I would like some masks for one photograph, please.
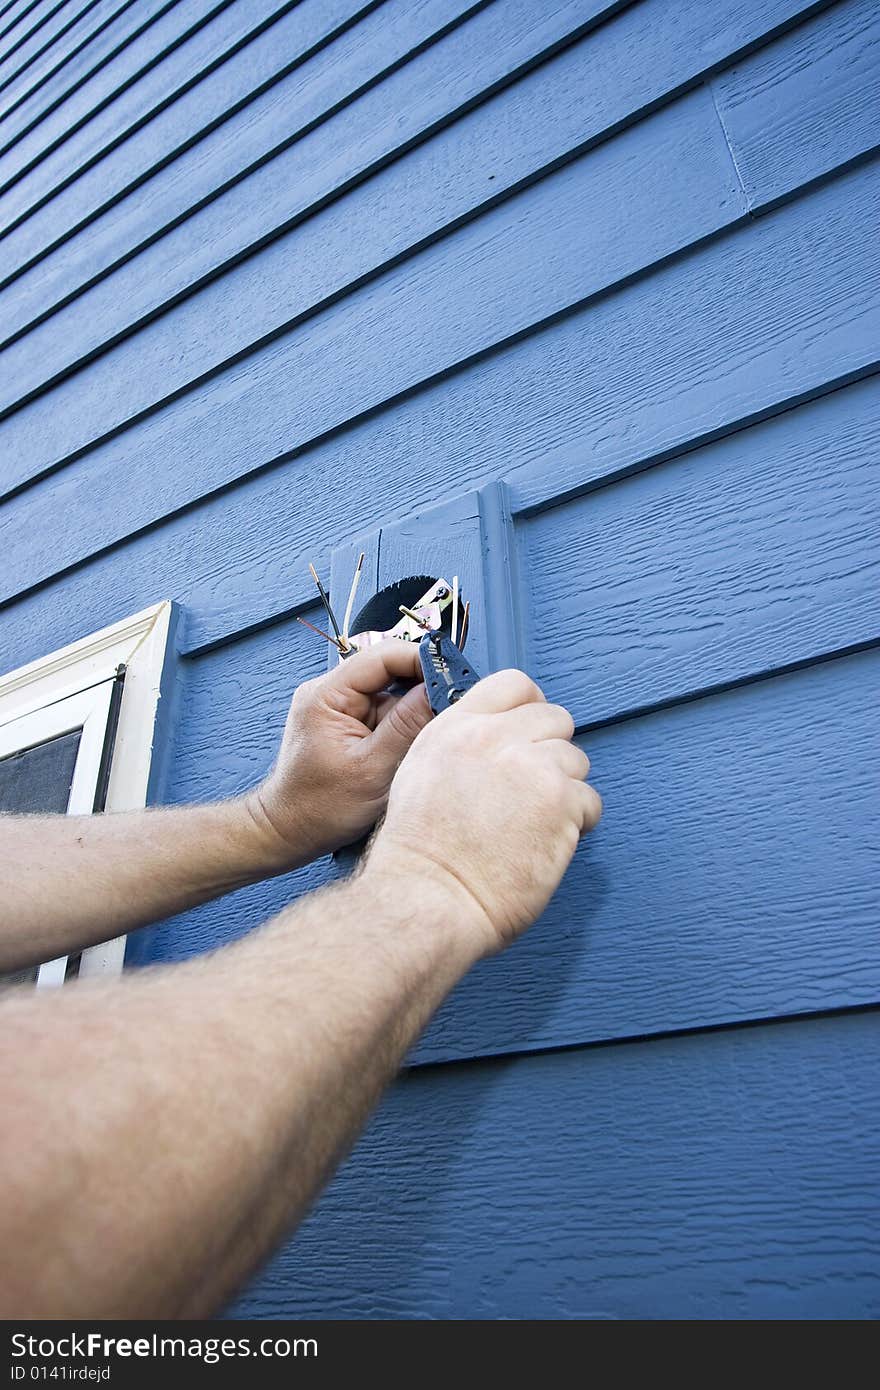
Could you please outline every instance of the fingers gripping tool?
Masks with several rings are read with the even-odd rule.
[[[425,633],[419,642],[419,654],[427,695],[433,715],[441,713],[459,700],[481,678],[470,662],[446,633],[438,630]]]

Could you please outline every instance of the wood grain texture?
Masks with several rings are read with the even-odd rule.
[[[719,111],[752,209],[764,209],[802,184],[876,148],[880,142],[880,14],[873,0],[850,0],[831,9],[714,79],[713,87]]]
[[[880,897],[875,864],[876,813],[870,750],[878,740],[877,652],[833,662],[592,733],[584,742],[606,804],[603,825],[578,853],[562,889],[539,926],[506,956],[474,970],[439,1016],[416,1052],[417,1060],[437,1060],[553,1044],[625,1036],[880,1000],[880,944],[876,933]]]
[[[36,12],[36,19],[30,19],[30,28],[36,22],[41,22],[48,14],[61,7],[68,0],[4,0],[0,5],[0,38],[4,39],[3,50],[4,54],[27,31],[21,27],[25,19]]]
[[[36,393],[0,431],[0,487],[13,488],[66,458],[71,463],[9,499],[0,512],[0,666],[12,667],[167,595],[181,604],[180,660],[166,692],[162,795],[176,802],[235,793],[257,780],[272,761],[293,686],[323,668],[327,651],[292,615],[317,616],[307,560],[342,586],[363,543],[374,583],[452,561],[480,595],[489,666],[522,657],[585,723],[610,720],[584,737],[607,811],[543,920],[509,953],[474,970],[433,1022],[376,1122],[312,1221],[232,1312],[284,1316],[875,1318],[878,1314],[877,1013],[660,1039],[650,1035],[876,1004],[880,998],[875,775],[880,647],[839,653],[877,638],[867,603],[878,393],[880,272],[871,239],[880,187],[868,106],[867,13],[850,0],[830,8],[789,0],[643,0],[611,15],[603,0],[495,0],[470,13],[465,0],[386,0],[297,67],[296,23],[343,12],[306,0],[223,63],[223,45],[280,7],[237,0],[210,21],[200,0],[159,13],[151,0],[136,32],[132,6],[0,123],[19,211],[49,200],[0,243],[7,334],[47,318],[3,355],[3,404]],[[132,938],[133,961],[174,961],[231,940],[331,874],[327,862],[233,896]],[[51,3],[0,14],[47,16]],[[110,58],[112,31],[133,41]]]
[[[0,6],[0,39],[3,39],[2,50],[5,55],[19,39],[50,14],[67,2],[67,0],[5,0]],[[22,27],[27,17],[31,16],[27,27]]]
[[[91,26],[96,24],[114,2],[118,5],[119,0],[79,0],[79,2],[62,7],[39,20],[19,35],[10,35],[11,41],[0,59],[0,92],[8,91],[21,74],[33,72],[37,76],[41,70],[40,60],[52,54],[48,59],[49,67],[58,51],[58,46],[62,40],[73,45],[83,32],[88,33]]]
[[[370,91],[370,67],[394,56],[384,25],[392,21],[395,44],[411,42],[406,32],[453,10],[434,1],[396,17],[387,4],[334,44],[329,66],[321,54],[304,70],[263,95],[152,177],[147,190],[140,189],[59,249],[56,268],[44,259],[20,281],[4,312],[2,337],[21,332],[73,292],[72,279],[83,289],[116,265],[120,272],[45,326],[35,339],[6,354],[8,389],[0,405],[22,398],[181,295],[320,206],[322,201],[406,149],[413,139],[455,115],[560,41],[566,31],[600,17],[600,4],[557,4],[549,13],[517,0],[495,3]],[[686,4],[677,11],[653,0],[612,20],[489,102],[405,157],[399,167],[344,202],[341,214],[320,218],[318,225],[236,272],[236,293],[248,299],[249,317],[265,302],[259,287],[267,266],[293,256],[308,275],[315,246],[335,237],[350,282],[522,181],[545,165],[574,154],[717,66],[718,60],[789,19],[797,9],[787,0],[760,9],[731,0],[712,18],[702,5]],[[349,111],[338,111],[328,126],[309,131],[309,112],[334,102],[367,80],[367,88]],[[303,135],[278,142],[279,113],[289,127],[291,102]],[[285,319],[278,314],[252,329],[252,342]],[[646,23],[655,35],[650,51],[639,39]],[[592,94],[587,112],[580,97],[585,88]],[[365,242],[361,265],[351,250]],[[145,258],[129,263],[139,245]],[[383,25],[380,44],[370,31]]]
[[[161,130],[150,122],[173,104],[182,103],[176,109],[178,139],[187,133],[189,122],[196,121],[194,135],[210,113],[218,114],[250,91],[242,73],[242,61],[233,61],[277,19],[282,20],[298,5],[298,0],[231,0],[208,14],[208,24],[193,26],[184,42],[173,47],[145,73],[143,80],[122,90],[112,104],[99,109],[64,142],[43,157],[23,179],[10,178],[0,200],[0,214],[7,229],[7,278],[20,264],[18,246],[25,246],[29,260],[44,248],[40,229],[50,232],[54,241],[70,233],[82,218],[87,206],[82,200],[91,197],[94,208],[119,191],[112,170],[130,182],[136,168],[124,155],[108,165],[104,158],[148,126],[148,134],[138,143],[152,145],[153,162],[161,152],[170,156],[174,150],[161,148]],[[335,11],[346,0],[333,0],[322,9]],[[52,209],[33,220],[50,200]],[[27,229],[15,234],[27,221]],[[6,158],[14,165],[12,153]]]
[[[4,21],[0,30],[0,65],[6,68],[15,54],[19,53],[34,41],[34,36],[42,29],[47,32],[57,28],[65,21],[56,19],[57,12],[67,5],[69,0],[31,0],[31,4],[25,3],[20,6],[18,14]]]
[[[421,1061],[651,1032],[880,1000],[880,947],[876,927],[880,898],[871,845],[876,836],[872,765],[865,753],[878,739],[877,652],[831,662],[594,732],[584,741],[606,806],[602,825],[578,853],[562,889],[539,926],[504,957],[474,970],[436,1020],[416,1054]]]
[[[167,804],[237,795],[263,778],[274,760],[293,690],[299,684],[325,670],[325,644],[292,618],[243,640],[236,648],[236,661],[230,662],[226,651],[205,654],[196,662],[180,662],[175,671],[175,689],[167,697],[176,704],[173,726],[165,729],[163,802]],[[131,964],[184,959],[207,948],[209,941],[230,941],[281,911],[295,897],[320,886],[332,876],[331,861],[327,858],[294,873],[244,889],[202,909],[179,915],[129,939],[125,960]],[[221,708],[221,722],[228,732],[228,744],[222,756],[215,742]],[[309,620],[323,625],[323,609],[315,605],[302,611]]]
[[[63,86],[70,84],[83,60],[93,63],[100,60],[100,53],[119,40],[120,32],[136,33],[138,14],[133,0],[101,0],[65,38],[57,50],[53,46],[37,61],[31,64],[3,90],[0,116],[0,154],[5,148],[8,129],[4,123],[10,115],[21,121],[25,107],[41,94],[45,106],[47,91],[59,83]],[[149,3],[145,8],[150,11]]]
[[[162,236],[173,232],[179,221],[216,202],[249,164],[256,171],[269,156],[272,145],[281,150],[301,139],[311,120],[319,123],[335,102],[344,106],[349,97],[349,80],[356,87],[365,79],[357,64],[365,65],[369,83],[369,33],[378,20],[369,17],[336,38],[329,69],[325,52],[279,64],[277,50],[269,54],[268,76],[252,90],[245,105],[226,116],[216,128],[202,128],[195,140],[176,148],[173,142],[158,162],[141,164],[140,178],[79,221],[77,235],[59,239],[54,249],[41,251],[35,261],[24,245],[20,268],[15,270],[16,294],[0,306],[0,334],[5,342],[37,323]],[[426,6],[421,2],[410,16],[417,21]],[[159,270],[153,257],[146,277]],[[128,144],[126,154],[137,154],[138,147]],[[301,126],[294,114],[304,107]],[[175,242],[167,250],[173,261]],[[149,146],[142,157],[149,160]]]
[[[411,1074],[394,1087],[356,1150],[302,1230],[230,1310],[230,1317],[398,1319],[874,1319],[880,1311],[877,1271],[880,1242],[878,1062],[880,1035],[876,1013]]]
[[[90,117],[153,62],[169,45],[173,45],[218,4],[218,0],[194,0],[184,8],[175,0],[139,0],[126,7],[112,23],[76,52],[70,52],[50,80],[23,87],[15,99],[6,102],[0,115],[0,155],[4,156],[15,146],[20,146],[13,157],[19,168],[66,138],[76,125]],[[87,95],[76,116],[69,105],[61,117],[53,114],[76,93]],[[15,166],[0,159],[0,176],[6,177],[3,171]]]
[[[62,280],[72,300],[57,312],[40,306],[36,326],[15,340],[27,323],[34,289],[42,306],[53,277],[51,262],[42,261],[18,284],[2,330],[14,337],[5,350],[9,364],[0,405],[5,410],[172,304],[203,276],[213,274],[216,258],[228,250],[233,263],[247,246],[247,230],[257,228],[255,243],[273,232],[271,206],[289,222],[297,207],[309,207],[315,182],[323,193],[334,186],[335,174],[356,151],[340,151],[324,127],[335,105],[344,110],[357,89],[382,71],[428,41],[452,14],[465,11],[472,0],[426,0],[417,6],[394,0],[400,18],[388,36],[384,6],[333,43],[331,55],[320,51],[162,169],[160,175],[84,230],[74,243],[74,259]],[[214,359],[222,361],[244,343],[250,344],[285,321],[284,308],[292,301],[301,311],[315,303],[314,285],[327,276],[328,230],[335,220],[326,214],[309,222],[305,245],[298,238],[292,251],[288,237],[234,270],[236,296],[247,308],[234,343],[215,345]],[[273,203],[247,203],[246,215],[237,217],[231,192],[223,193],[234,150],[245,144],[256,153],[258,179],[263,171],[261,145],[283,132],[296,149],[300,167],[292,187],[273,178]],[[169,211],[168,194],[191,201],[201,188],[206,198],[198,211],[155,241],[149,222]],[[358,256],[351,244],[331,235],[335,265],[332,286],[350,283]],[[375,264],[375,246],[387,229],[387,189],[381,202],[385,220],[366,229],[365,264]],[[146,248],[131,263],[126,228],[136,237],[146,237]],[[217,281],[204,291],[205,309],[220,292],[230,295],[229,282]],[[274,313],[266,294],[274,273],[282,303]],[[323,143],[322,157],[309,180],[307,167],[314,145]],[[119,271],[106,278],[101,263],[101,245]],[[49,353],[43,373],[36,372],[34,353],[42,347]],[[76,281],[80,266],[92,287],[80,296]],[[378,129],[360,128],[360,143],[381,138]],[[292,255],[300,273],[291,277]],[[345,218],[350,236],[352,208]],[[180,325],[181,311],[170,313]],[[288,135],[305,127],[306,135]],[[130,301],[122,306],[120,292]]]
[[[499,207],[337,305],[330,312],[229,370],[251,382],[261,362],[284,365],[286,399],[291,378],[300,382],[300,444],[395,395],[629,275],[737,218],[744,211],[728,152],[707,92],[700,90]],[[49,468],[63,450],[75,452],[114,429],[120,419],[146,410],[163,387],[181,390],[200,369],[250,335],[253,314],[219,281],[208,298],[193,300],[0,425],[0,444],[12,461],[26,454],[28,469]],[[269,279],[260,298],[271,303],[290,271],[279,257],[276,280]],[[192,392],[170,406],[170,413],[187,412]],[[375,354],[364,363],[360,344],[371,340]],[[213,394],[224,378],[212,376],[204,391]],[[76,477],[91,470],[88,458],[76,467]],[[632,224],[641,228],[638,238],[624,235]]]
[[[348,556],[340,561],[347,584],[354,558],[371,532],[357,530],[361,522],[372,520],[374,536],[385,517],[405,514],[414,497],[439,503],[479,479],[487,464],[476,435],[470,472],[460,463],[452,482],[444,472],[449,460],[444,450],[456,448],[450,421],[440,407],[442,424],[432,436],[428,415],[422,434],[405,431],[399,442],[400,470],[368,490],[362,485],[360,457],[386,460],[392,438],[387,421],[374,422],[366,443],[353,441],[351,452],[340,455],[329,445],[319,466],[339,474],[332,515],[309,511],[310,498],[303,498],[290,468],[251,482],[238,494],[221,494],[161,526],[126,542],[124,565],[114,550],[3,611],[0,621],[0,649],[4,666],[10,668],[142,608],[164,593],[176,595],[185,609],[181,649],[192,652],[306,609],[314,599],[307,561],[329,573],[334,541],[349,533]],[[865,421],[872,383],[846,388],[813,405],[783,413],[775,425],[770,421],[733,434],[728,444],[705,454],[709,460],[761,456],[774,448],[788,461],[795,443],[812,429],[837,452],[829,431],[833,419]],[[502,564],[496,579],[502,595],[521,604],[520,627],[529,617],[532,577],[526,555],[520,578],[512,587]],[[488,663],[493,667],[523,663],[527,656],[502,642]],[[495,587],[486,612],[496,613],[505,603]],[[811,630],[799,607],[793,627],[800,634]],[[601,666],[590,670],[589,692],[598,691]],[[497,635],[502,639],[515,635],[505,622]],[[816,655],[814,647],[802,647],[798,659]],[[352,485],[343,497],[341,477],[350,476]],[[825,627],[829,640],[846,629]],[[582,692],[565,696],[583,704]],[[819,604],[818,613],[834,616]],[[801,411],[812,424],[800,423]],[[792,603],[802,591],[794,587]]]
[[[880,622],[873,597],[878,581],[877,537],[880,519],[880,378],[876,378],[567,504],[543,512],[520,525],[531,634],[528,662],[552,698],[568,705],[580,725],[619,718],[622,714],[880,637]]]
[[[765,415],[771,394],[780,403],[788,381],[790,403],[806,400],[834,382],[841,383],[875,371],[880,363],[880,312],[872,270],[839,317],[834,305],[840,285],[808,285],[797,264],[801,256],[843,269],[838,253],[815,224],[799,247],[779,241],[810,208],[821,218],[841,209],[848,196],[868,200],[848,228],[851,253],[861,257],[869,244],[864,231],[872,225],[878,166],[875,162],[750,229],[742,238],[730,236],[716,252],[703,252],[693,265],[690,303],[679,305],[679,324],[687,322],[688,336],[678,339],[678,325],[669,319],[667,289],[679,269],[663,268],[646,285],[637,316],[619,315],[616,301],[597,306],[591,318],[604,372],[612,365],[622,378],[631,374],[651,387],[640,392],[636,411],[607,411],[603,393],[592,393],[579,444],[554,447],[552,428],[544,447],[509,474],[513,510],[524,512],[585,490],[602,480],[660,462],[734,427],[752,424]],[[820,322],[831,330],[834,341],[824,344],[840,371],[832,379],[817,365],[824,351],[814,325]],[[795,331],[800,345],[784,365],[777,354],[777,333]],[[765,252],[773,258],[777,269],[775,290],[768,277],[760,304],[752,297],[764,276]],[[664,351],[673,338],[680,344],[679,369],[667,374]],[[713,259],[720,276],[712,289],[702,275]],[[775,254],[761,236],[772,225]],[[617,319],[614,340],[605,335],[611,315]],[[566,370],[554,357],[551,372]],[[814,231],[817,239],[809,249],[806,243]]]
[[[606,807],[603,824],[577,854],[560,893],[540,923],[505,956],[478,965],[441,1011],[414,1054],[417,1062],[446,1060],[880,1002],[879,894],[874,859],[877,817],[871,750],[880,736],[880,652],[872,650],[598,730],[584,740]],[[321,642],[289,621],[186,664],[169,792],[173,800],[234,793],[253,783],[270,766],[295,681],[325,662]],[[236,911],[221,901],[189,914],[186,933],[171,933],[152,959],[213,948],[238,931]],[[280,906],[282,890],[268,886],[253,897],[270,912]],[[319,864],[309,887],[326,876]]]
[[[330,41],[335,33],[377,0],[300,0],[245,0],[231,0],[147,71],[141,81],[124,89],[114,101],[91,117],[73,136],[37,164],[32,173],[19,184],[12,183],[0,200],[0,210],[7,224],[5,284],[64,241],[214,127],[298,59]],[[257,73],[249,71],[252,59]]]
[[[537,482],[543,498],[677,448],[785,399],[819,390],[832,379],[871,370],[876,361],[880,266],[864,242],[864,221],[878,210],[880,168],[875,164],[592,305],[449,377],[449,362],[484,344],[487,333],[534,322],[536,304],[548,309],[594,270],[554,236],[543,201],[527,191],[528,228],[547,231],[540,261],[532,239],[524,256],[506,204],[453,242],[446,242],[349,298],[331,315],[230,370],[60,474],[33,487],[6,506],[7,598],[273,459],[291,458],[322,433],[335,461],[331,481],[321,470],[316,451],[295,468],[301,512],[339,538],[350,488],[374,515],[394,514],[392,491],[408,475],[410,488],[428,476],[426,504],[438,496],[437,456],[447,493],[474,471],[473,450],[483,476],[512,475],[516,505]],[[371,433],[350,430],[355,419],[368,426],[381,405],[382,496],[365,495],[359,477],[377,455],[371,446],[351,473],[343,457]],[[395,441],[401,414],[431,438],[395,465]],[[188,461],[163,477],[161,493],[155,487],[154,459]],[[510,227],[514,259],[499,261],[499,224]],[[113,510],[94,508],[94,497],[109,488],[115,493]],[[327,515],[316,494],[332,484],[333,512]],[[437,308],[436,275],[455,292]],[[562,438],[570,443],[561,462],[553,447]],[[443,412],[442,437],[437,432],[437,402]],[[607,153],[607,145],[585,157],[585,163]],[[334,439],[329,432],[344,423],[350,427]],[[571,168],[557,176],[567,188]],[[514,461],[526,466],[524,484]]]
[[[133,302],[122,320],[104,293],[92,292],[80,315],[76,305],[64,320],[76,324],[66,361],[75,361],[94,347],[94,336],[80,341],[94,303],[108,322],[99,341],[106,341],[303,219],[394,158],[493,85],[505,81],[601,6],[581,0],[567,0],[543,14],[520,0],[504,0],[476,12],[469,0],[422,0],[418,5],[391,0],[324,51],[247,103],[246,107],[151,175],[147,185],[83,226],[73,243],[38,263],[18,281],[15,301],[4,309],[0,332],[5,340],[41,319],[60,302],[119,267]],[[475,66],[473,46],[487,40],[487,59]],[[458,19],[471,15],[465,31],[458,33]],[[128,261],[139,250],[146,255],[129,268]],[[427,52],[421,51],[433,37],[440,41]]]
[[[546,378],[547,399],[532,387],[544,380],[541,352],[524,345],[499,363],[445,382],[315,449],[307,458],[308,474],[298,461],[246,481],[231,493],[219,493],[154,530],[126,540],[124,565],[112,550],[4,609],[0,630],[4,665],[8,669],[141,608],[163,594],[174,594],[187,609],[184,645],[197,647],[267,623],[310,601],[307,560],[328,568],[332,547],[407,511],[416,495],[425,506],[512,470],[527,483],[510,489],[512,498],[553,497],[561,471],[569,483],[590,471],[584,447],[585,417],[576,383],[561,396],[553,394],[554,375]],[[741,377],[755,411],[778,409],[787,401],[791,359],[805,360],[799,317],[793,312],[790,326],[775,327],[780,350],[756,377]],[[631,444],[634,465],[663,458],[679,400],[690,407],[688,375],[682,373],[680,391],[667,390],[667,411],[640,416]],[[696,340],[705,343],[706,363],[733,334],[716,336],[707,320]],[[716,419],[715,432],[737,429],[736,397],[733,414]],[[847,340],[841,333],[824,364],[831,373],[840,361],[835,349]],[[613,446],[611,464],[621,463],[620,441],[606,435],[601,447]],[[622,416],[640,415],[635,384]],[[859,314],[860,284],[854,284],[849,304]],[[821,378],[807,376],[802,384],[821,390]],[[684,318],[688,299],[683,284],[678,308]],[[515,390],[504,391],[508,371],[515,373]],[[675,367],[677,342],[673,338],[669,360]],[[664,317],[676,323],[675,302]],[[569,357],[579,349],[568,337]]]

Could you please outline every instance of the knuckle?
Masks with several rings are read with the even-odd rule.
[[[326,676],[311,678],[299,684],[293,694],[291,702],[292,707],[299,712],[306,710],[318,697],[320,688],[326,680]]]
[[[584,826],[587,831],[594,829],[598,825],[603,813],[603,802],[600,794],[592,787],[586,787],[586,812],[584,818]]]
[[[575,745],[572,745],[574,752],[573,766],[578,770],[572,774],[584,781],[589,774],[590,768],[590,760],[584,751]]]
[[[390,710],[387,717],[392,729],[400,736],[408,742],[412,742],[425,726],[430,711],[426,701],[419,703],[412,701],[401,701]]]
[[[394,657],[403,646],[399,639],[391,638],[386,638],[381,641],[365,648],[355,654],[354,658],[349,658],[348,661],[357,661],[360,665],[364,665],[368,662],[375,664],[376,662],[383,663],[388,659]]]
[[[518,703],[525,703],[539,698],[543,698],[543,694],[536,682],[524,672],[516,668],[510,668],[498,673],[499,684],[503,682],[505,691]]]
[[[575,724],[573,717],[568,709],[561,705],[556,704],[549,706],[559,727],[561,738],[570,739],[574,736]]]

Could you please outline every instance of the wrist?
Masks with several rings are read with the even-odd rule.
[[[269,877],[291,871],[309,861],[310,855],[298,848],[293,837],[280,831],[268,806],[263,783],[228,803],[242,849],[254,878]]]
[[[463,960],[463,971],[469,969],[479,959],[497,950],[497,940],[494,929],[483,908],[466,886],[443,866],[428,857],[398,844],[386,845],[380,832],[353,884],[364,884],[368,891],[381,895],[423,925],[430,934],[443,939],[448,949]]]

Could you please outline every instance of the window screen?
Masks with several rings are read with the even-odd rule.
[[[173,604],[167,601],[152,606],[6,673],[0,671],[0,816],[86,816],[109,809],[141,807],[146,801],[160,688],[173,682],[171,638],[175,617]],[[77,957],[60,956],[40,963],[35,980],[39,989],[55,989],[74,973],[118,976],[124,964],[125,937],[121,935],[85,950]],[[33,853],[37,859],[50,848],[36,842]],[[117,740],[117,723],[126,735]]]
[[[74,730],[37,746],[8,755],[0,760],[0,812],[18,814],[56,812],[66,813],[82,730]],[[0,976],[0,988],[36,981],[37,966]]]
[[[0,812],[24,814],[29,813],[66,812],[82,730],[74,730],[35,747],[14,753],[0,759]]]

